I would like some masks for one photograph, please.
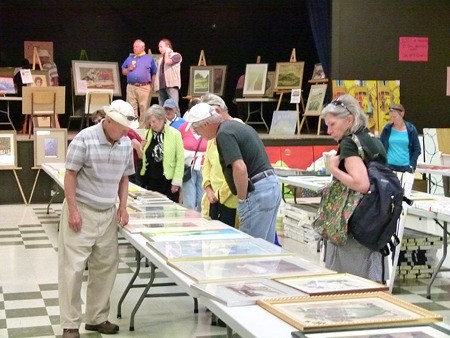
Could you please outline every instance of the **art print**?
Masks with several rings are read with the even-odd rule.
[[[266,84],[268,69],[268,64],[247,64],[246,67],[244,85],[243,92],[243,96],[263,96],[266,90]]]
[[[212,91],[213,87],[213,67],[201,66],[191,66],[190,71],[190,88],[189,88],[191,96],[197,97]]]
[[[0,170],[5,169],[12,169],[17,168],[17,152],[16,131],[0,131]]]
[[[318,63],[316,64],[315,64],[312,77],[312,80],[322,80],[326,77],[323,69],[322,64]]]
[[[322,110],[323,102],[325,97],[327,86],[327,84],[322,84],[318,85],[312,85],[309,94],[305,110],[305,115],[312,116],[320,116]]]
[[[217,65],[213,66],[213,93],[221,97],[224,93],[226,76],[227,70],[227,66],[225,65]]]
[[[297,89],[295,88],[301,89],[302,85],[303,74],[304,66],[304,62],[278,62],[276,65],[276,71],[275,90],[286,90]]]
[[[35,167],[39,167],[45,163],[60,163],[65,162],[65,160],[67,149],[67,129],[57,129],[53,128],[49,129],[43,128],[34,128],[34,153],[35,157],[34,164]]]
[[[141,233],[149,240],[148,246],[150,246],[150,242],[182,241],[191,240],[199,241],[204,240],[216,240],[246,238],[250,236],[231,227],[223,228],[211,223],[208,225],[193,227],[177,228],[169,229],[163,228],[162,230],[158,229],[152,229]]]
[[[0,94],[15,94],[16,92],[16,88],[12,77],[0,77]]]
[[[88,61],[84,61],[72,60],[72,67],[75,95],[85,95],[88,88],[89,89],[112,89],[114,96],[121,96],[121,90],[118,62]]]
[[[272,120],[269,133],[271,135],[295,135],[295,133],[298,121],[299,113],[298,111],[274,111],[273,113]]]

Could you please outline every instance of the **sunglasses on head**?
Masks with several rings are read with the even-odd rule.
[[[348,108],[340,99],[337,99],[332,101],[331,100],[331,104],[335,106],[340,106],[344,108],[351,114],[352,114],[351,112]]]
[[[137,120],[137,117],[130,115],[125,115],[119,112],[119,114],[126,118],[127,120],[131,122]]]

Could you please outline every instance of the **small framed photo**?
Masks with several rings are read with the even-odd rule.
[[[312,80],[320,80],[325,79],[325,74],[321,63],[316,63],[314,66],[313,74],[312,76]]]
[[[44,163],[60,163],[65,162],[66,157],[67,145],[67,129],[59,129],[53,128],[49,129],[45,128],[34,128],[34,167],[40,167]]]
[[[202,96],[202,95],[213,91],[213,74],[214,68],[207,66],[191,66],[190,69],[189,92],[191,96],[196,97]]]
[[[372,328],[406,325],[421,325],[441,321],[442,316],[404,301],[385,292],[370,292],[368,293],[361,293],[304,297],[289,297],[274,299],[258,300],[257,304],[281,319],[300,330],[306,332],[319,332],[333,330]]]
[[[279,62],[276,64],[275,85],[275,91],[286,90],[297,89],[301,89],[302,85],[304,66],[304,62]]]
[[[87,89],[113,89],[114,96],[121,96],[121,89],[118,62],[88,61],[72,60],[72,67],[75,95],[85,95]]]
[[[261,97],[265,94],[268,69],[268,64],[246,64],[245,78],[243,92],[243,96],[261,96]]]
[[[50,79],[48,70],[31,70],[32,81],[31,86],[34,87],[46,87],[50,85]]]
[[[17,168],[17,148],[16,135],[16,131],[2,130],[0,133],[0,170],[6,170],[13,169]]]
[[[213,93],[221,97],[224,93],[226,76],[227,72],[227,66],[225,65],[214,65],[213,68]]]

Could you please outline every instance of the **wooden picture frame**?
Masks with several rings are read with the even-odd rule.
[[[232,280],[241,280],[245,278],[257,278],[276,277],[300,275],[322,274],[335,273],[332,271],[321,267],[308,261],[298,257],[282,256],[276,256],[272,257],[253,258],[237,259],[219,259],[207,261],[190,261],[168,262],[168,264],[179,270],[197,282],[201,283],[208,282],[214,282]]]
[[[5,170],[16,169],[18,161],[17,158],[17,147],[16,130],[0,130],[0,170]]]
[[[119,67],[117,62],[91,61],[86,61],[72,60],[72,69],[75,95],[85,95],[87,89],[113,89],[114,96],[121,96],[121,89]]]
[[[327,88],[327,84],[317,84],[311,86],[306,105],[304,115],[309,116],[320,116],[322,109],[324,100],[326,93]]]
[[[34,128],[34,166],[39,167],[45,163],[61,163],[65,162],[66,158],[67,148],[67,129],[63,128]]]
[[[212,92],[213,88],[213,74],[214,68],[209,66],[191,66],[190,69],[189,92],[190,96],[194,97],[198,97],[210,92]]]
[[[362,292],[387,291],[389,289],[388,286],[350,274],[344,273],[340,273],[336,274],[330,275],[306,276],[302,276],[279,278],[275,279],[276,281],[299,290],[311,296],[318,295],[324,295],[345,293]]]
[[[295,135],[295,133],[299,116],[299,111],[274,111],[272,116],[272,120],[269,133],[271,135]]]
[[[246,67],[243,94],[244,97],[249,97],[261,96],[261,97],[265,94],[268,69],[268,63],[259,63],[257,64],[247,64]]]
[[[282,91],[286,90],[289,91],[293,89],[301,89],[302,87],[303,76],[304,66],[304,62],[303,61],[299,62],[277,62],[276,66],[275,77],[275,91]]]
[[[368,293],[361,293],[305,297],[290,297],[274,299],[258,300],[257,304],[294,327],[305,332],[316,332],[330,330],[354,329],[388,327],[403,325],[420,325],[432,323],[442,320],[442,316],[406,302],[385,292],[372,292]]]
[[[266,80],[265,91],[263,97],[269,97],[269,98],[273,97],[274,93],[275,79],[275,71],[268,71]]]
[[[318,333],[307,333],[300,331],[291,332],[292,338],[389,338],[421,337],[424,338],[446,338],[450,337],[450,330],[435,324],[427,326],[399,327],[393,328],[370,329],[358,330],[338,331],[340,332],[333,331]]]
[[[224,94],[225,86],[227,71],[227,65],[214,65],[213,68],[213,93],[219,96],[223,96]]]
[[[31,70],[31,74],[33,81],[31,84],[31,87],[46,87],[51,85],[51,82],[48,70]],[[40,85],[39,82],[39,78],[40,80]]]
[[[311,81],[312,80],[321,80],[326,78],[326,76],[325,74],[321,63],[316,63],[314,66],[312,77]]]
[[[198,283],[192,285],[192,289],[207,297],[222,303],[229,307],[255,305],[256,301],[263,298],[284,297],[297,297],[306,296],[304,293],[271,280],[267,279],[251,279],[249,280],[244,280],[227,282],[207,283]]]

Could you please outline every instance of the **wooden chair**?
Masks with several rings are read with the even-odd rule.
[[[89,126],[90,115],[94,112],[99,109],[103,109],[104,106],[108,106],[111,104],[113,97],[113,89],[88,89],[86,92],[85,109],[82,118],[80,130],[85,126],[83,125]]]
[[[39,118],[49,118],[50,124],[45,126],[47,127],[56,128],[56,92],[48,91],[32,91],[31,106],[31,114],[28,122],[29,136],[30,140],[33,126],[41,127],[39,123]]]

